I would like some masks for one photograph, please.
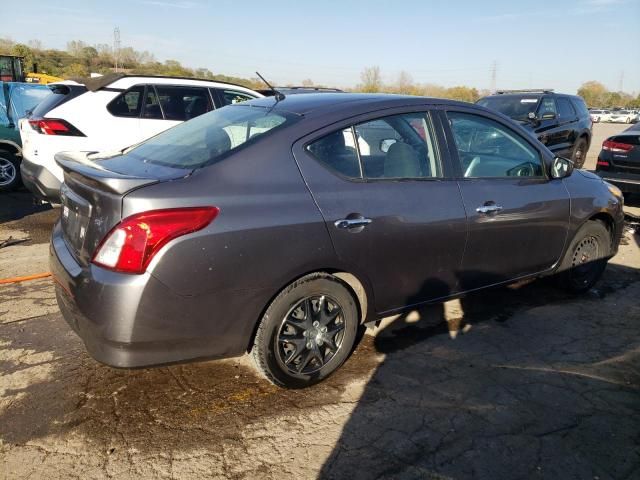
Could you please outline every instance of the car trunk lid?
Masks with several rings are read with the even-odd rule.
[[[603,145],[603,150],[609,153],[609,161],[611,165],[611,170],[616,172],[627,173],[640,174],[640,135],[636,134],[628,135],[617,135],[606,140]]]
[[[127,173],[122,173],[121,164],[118,160],[118,154],[109,155],[86,152],[61,152],[54,157],[64,172],[64,182],[61,188],[61,202],[62,206],[61,221],[64,239],[74,257],[82,265],[88,265],[97,247],[107,234],[122,218],[122,208],[123,198],[131,191],[160,182],[185,177],[190,171],[147,165],[126,168]]]

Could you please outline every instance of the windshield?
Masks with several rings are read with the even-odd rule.
[[[539,97],[527,97],[495,96],[491,96],[479,100],[477,104],[499,112],[515,120],[526,121],[529,113],[535,112],[540,99]]]
[[[126,151],[122,159],[133,159],[152,164],[183,169],[193,169],[205,166],[223,158],[227,153],[247,144],[253,143],[255,139],[287,124],[294,122],[300,117],[287,113],[274,111],[266,108],[238,105],[225,107],[200,116],[176,126]]]

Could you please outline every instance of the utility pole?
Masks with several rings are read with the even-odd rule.
[[[113,49],[114,53],[114,63],[115,61],[114,70],[116,72],[118,72],[118,65],[120,46],[120,32],[119,27],[116,26],[113,33],[114,37]]]
[[[496,85],[497,65],[497,61],[493,60],[495,61],[492,63],[491,74],[491,85],[490,87],[491,93],[495,93],[496,89]]]
[[[622,70],[620,74],[619,81],[618,90],[621,94],[623,91],[624,74],[624,70]]]

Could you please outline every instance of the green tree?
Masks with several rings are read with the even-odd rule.
[[[607,91],[606,87],[602,83],[595,81],[587,81],[581,85],[577,92],[577,94],[583,98],[589,107],[596,107],[603,106],[604,98]]]
[[[33,72],[33,65],[35,61],[35,57],[33,52],[27,45],[23,44],[17,44],[13,46],[12,55],[20,56],[24,58],[24,69],[25,73]]]

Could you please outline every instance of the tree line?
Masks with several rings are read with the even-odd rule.
[[[245,78],[215,73],[207,68],[189,68],[174,60],[158,61],[150,51],[139,51],[129,47],[124,47],[114,51],[111,45],[105,44],[90,45],[80,40],[69,41],[65,50],[45,48],[40,40],[31,40],[27,44],[17,43],[8,38],[0,38],[0,54],[10,54],[24,57],[25,71],[32,72],[36,67],[39,73],[45,73],[63,78],[87,77],[91,73],[113,73],[117,62],[118,71],[134,74],[160,75],[190,77],[229,82],[253,88],[265,88],[264,82],[257,78]],[[364,69],[360,76],[360,83],[348,91],[393,93],[454,99],[472,103],[492,92],[488,90],[464,86],[444,87],[436,84],[415,82],[408,72],[402,71],[393,82],[383,82],[380,66],[372,66]],[[626,93],[609,91],[601,82],[589,81],[582,84],[577,94],[583,97],[589,107],[609,107],[640,108],[640,95],[634,97]],[[308,78],[302,81],[302,86],[320,86]]]

